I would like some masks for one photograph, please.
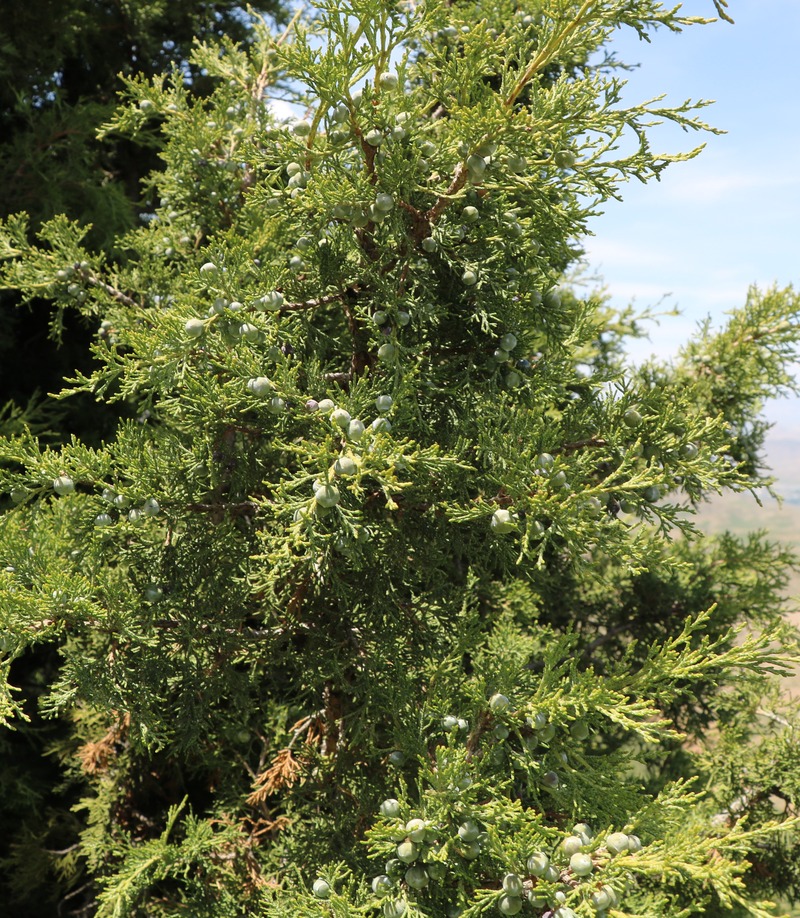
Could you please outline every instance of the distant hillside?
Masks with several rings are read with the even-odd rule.
[[[761,507],[750,493],[716,495],[698,509],[698,523],[706,532],[715,533],[726,531],[739,535],[756,530],[766,530],[771,538],[793,546],[800,552],[800,492],[795,488],[793,500],[788,500],[786,488],[780,482],[775,488],[784,499],[780,504],[765,493],[760,493]]]
[[[783,499],[780,504],[765,493],[760,494],[761,507],[751,494],[726,494],[715,497],[699,509],[697,522],[706,533],[715,534],[726,531],[739,535],[756,530],[765,530],[769,538],[791,547],[800,555],[800,437],[773,436],[769,438],[767,445],[768,464],[777,480],[775,489]],[[790,620],[800,628],[800,572],[796,572],[789,582],[787,593],[799,610],[790,616]],[[800,697],[800,669],[795,676],[784,680],[785,689],[789,695]]]
[[[766,465],[776,479],[775,490],[782,500],[780,504],[764,492],[759,494],[762,507],[751,494],[727,494],[715,497],[699,509],[698,521],[705,530],[712,533],[724,531],[740,534],[750,531],[765,529],[775,539],[794,546],[800,551],[800,426],[785,420],[776,424],[768,436],[765,445]]]
[[[793,431],[785,433],[776,428],[768,438],[766,446],[767,463],[778,480],[777,490],[787,504],[800,505],[800,431],[796,436]]]

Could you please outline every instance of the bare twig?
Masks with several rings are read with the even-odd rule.
[[[98,277],[85,269],[81,268],[80,265],[75,265],[75,273],[87,284],[100,288],[114,299],[127,306],[138,307],[142,305],[114,286],[102,280]]]
[[[288,311],[298,311],[316,308],[320,306],[339,301],[348,296],[357,296],[363,291],[358,285],[354,285],[341,292],[331,294],[308,300],[283,304],[278,312],[282,313]]]
[[[265,59],[264,63],[253,87],[253,95],[257,100],[261,100],[264,94],[265,89],[269,82],[269,78],[273,69],[268,59]],[[287,39],[295,25],[303,13],[303,8],[299,7],[281,35],[274,43],[278,46],[282,45]]]

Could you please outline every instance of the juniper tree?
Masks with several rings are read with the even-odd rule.
[[[106,135],[159,137],[163,167],[149,179],[158,204],[147,223],[117,240],[125,259],[112,262],[86,245],[86,227],[55,217],[31,243],[24,214],[2,227],[3,284],[96,321],[95,371],[66,380],[63,398],[82,392],[121,408],[116,434],[97,448],[76,440],[54,449],[24,427],[2,444],[2,530],[3,714],[12,729],[41,714],[67,726],[49,753],[59,765],[64,811],[41,814],[68,836],[55,852],[46,827],[24,826],[6,863],[18,901],[35,885],[62,890],[61,913],[104,916],[537,916],[774,915],[769,896],[797,897],[795,720],[771,679],[797,658],[781,598],[793,557],[762,536],[710,539],[695,526],[694,511],[710,493],[764,487],[762,400],[792,387],[799,298],[792,290],[751,291],[720,332],[705,326],[673,361],[628,367],[623,346],[640,322],[570,281],[590,219],[627,179],[655,179],[671,163],[699,153],[654,154],[646,134],[653,119],[705,131],[698,103],[622,105],[620,63],[604,52],[614,28],[678,30],[703,23],[651,0],[541,0],[520,11],[512,5],[355,3],[318,5],[279,34],[256,22],[253,42],[198,42],[192,60],[215,86],[207,98],[192,97],[180,76],[132,77]],[[14,683],[15,662],[42,645],[59,655],[41,684],[22,696]],[[32,782],[8,759],[2,767],[7,826]],[[274,114],[278,97],[296,106],[292,120]]]

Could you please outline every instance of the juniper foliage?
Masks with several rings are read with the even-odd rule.
[[[539,0],[520,12],[511,4],[354,2],[317,5],[280,34],[255,21],[252,41],[198,42],[191,62],[215,87],[205,98],[192,95],[178,73],[127,79],[124,99],[104,133],[157,144],[164,165],[147,180],[159,203],[148,221],[118,238],[115,260],[89,245],[86,227],[57,216],[31,236],[24,213],[7,219],[0,235],[3,283],[26,299],[49,298],[56,320],[72,309],[98,324],[94,370],[68,380],[63,399],[84,392],[121,410],[115,435],[96,447],[76,439],[56,449],[20,420],[0,447],[1,519],[2,713],[12,731],[58,722],[41,775],[28,775],[3,753],[4,826],[18,826],[5,866],[10,896],[23,903],[44,886],[63,912],[100,918],[263,915],[437,917],[521,914],[537,918],[775,914],[770,897],[798,897],[796,714],[786,710],[773,680],[797,660],[795,635],[782,621],[791,555],[759,533],[745,540],[704,537],[692,517],[708,494],[770,486],[761,461],[763,399],[795,386],[789,371],[800,333],[794,290],[751,291],[720,332],[705,327],[674,361],[629,368],[623,346],[641,321],[569,281],[592,217],[630,178],[656,179],[667,165],[699,153],[654,154],[647,135],[654,118],[703,132],[702,103],[621,105],[621,63],[603,51],[614,28],[635,28],[643,38],[704,23],[651,0]],[[37,685],[15,685],[15,665],[43,647],[52,655]],[[289,122],[275,115],[276,99],[296,106]],[[48,780],[60,783],[55,803],[41,792]]]
[[[188,60],[193,37],[212,38],[224,35],[246,43],[252,34],[244,9],[230,0],[138,0],[134,3],[97,0],[4,0],[0,35],[0,219],[25,210],[34,229],[61,213],[87,227],[91,246],[119,258],[118,238],[138,224],[139,213],[149,210],[140,181],[160,164],[154,144],[133,143],[121,134],[98,141],[97,130],[115,111],[121,74],[143,73],[149,76],[177,69],[191,93],[202,96],[211,89],[201,73]],[[53,406],[43,407],[43,394],[58,388],[76,366],[88,369],[92,325],[73,312],[51,330],[58,332],[58,347],[46,334],[51,307],[46,298],[30,300],[29,308],[20,311],[14,290],[0,293],[0,392],[17,409],[28,407],[30,399],[51,417]],[[113,432],[114,414],[84,398],[60,405],[58,431],[99,439]],[[282,15],[279,6],[269,1],[253,4],[261,14]]]

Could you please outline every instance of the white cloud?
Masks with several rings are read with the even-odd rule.
[[[303,113],[301,107],[280,99],[268,99],[266,102],[267,107],[275,116],[279,120],[295,120],[301,117]]]
[[[777,192],[782,189],[797,186],[800,179],[795,175],[786,171],[779,173],[760,173],[754,169],[750,171],[719,172],[708,169],[696,169],[692,172],[685,170],[675,170],[665,178],[665,184],[669,197],[675,201],[690,203],[695,206],[716,203],[728,203],[751,193],[767,191]]]
[[[604,264],[619,265],[628,265],[632,268],[665,268],[671,263],[669,254],[661,251],[651,243],[638,243],[618,238],[606,237],[591,237],[584,240],[584,245],[587,259],[593,267],[597,265],[602,275]]]

